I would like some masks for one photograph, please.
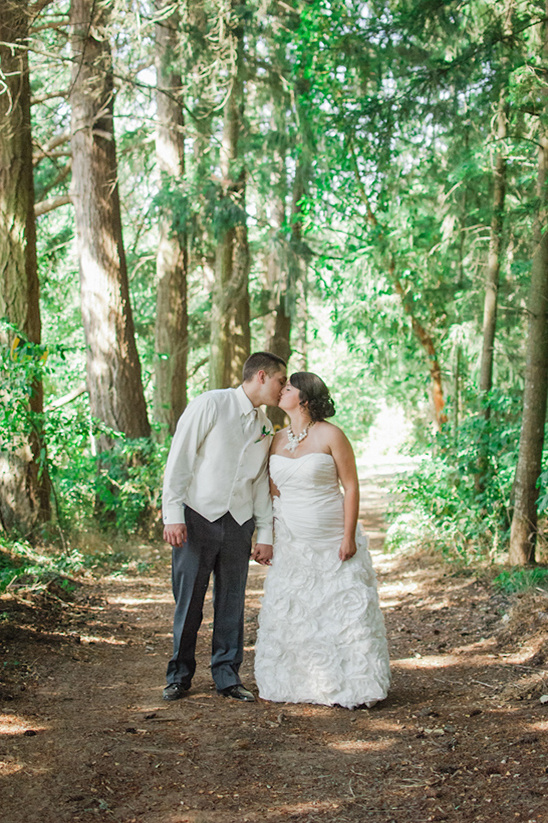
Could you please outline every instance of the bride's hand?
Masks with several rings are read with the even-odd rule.
[[[252,551],[251,558],[258,563],[262,565],[271,565],[271,561],[273,554],[273,546],[269,544],[261,544],[257,543]]]
[[[355,555],[357,550],[356,543],[354,538],[344,538],[341,544],[339,551],[339,556],[340,560],[344,562],[349,559]]]

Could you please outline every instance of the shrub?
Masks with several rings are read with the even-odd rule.
[[[457,432],[443,431],[435,436],[432,446],[432,455],[421,459],[418,468],[401,479],[397,487],[397,509],[391,512],[392,524],[388,532],[388,547],[436,548],[446,557],[458,557],[467,562],[480,558],[493,558],[506,549],[511,521],[511,496],[519,439],[519,417],[512,403],[505,397],[493,396],[490,422],[479,415],[471,416],[464,420]],[[480,457],[483,453],[487,459],[480,477]]]

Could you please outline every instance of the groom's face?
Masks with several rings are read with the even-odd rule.
[[[282,390],[287,381],[286,370],[284,369],[269,375],[265,372],[264,385],[264,390],[263,395],[265,404],[271,406],[277,406],[279,401]]]

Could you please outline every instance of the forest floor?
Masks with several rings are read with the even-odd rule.
[[[4,823],[49,823],[105,821],[156,823],[364,823],[422,823],[426,821],[470,821],[547,823],[548,811],[548,703],[539,699],[548,692],[547,659],[548,597],[542,590],[511,597],[495,592],[488,579],[452,567],[431,556],[383,555],[384,475],[369,476],[363,483],[364,524],[370,536],[391,649],[393,684],[388,699],[370,710],[267,703],[242,704],[216,695],[208,671],[212,603],[209,596],[198,648],[198,669],[189,695],[173,704],[161,701],[165,667],[170,654],[172,609],[168,547],[137,547],[134,553],[150,563],[146,571],[85,581],[68,600],[63,591],[5,596],[0,600],[0,817]],[[252,563],[249,574],[243,682],[253,688],[253,647],[265,569]]]

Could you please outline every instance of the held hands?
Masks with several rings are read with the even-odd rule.
[[[257,543],[254,548],[251,554],[251,558],[261,565],[265,565],[267,566],[271,565],[271,561],[273,554],[273,546],[269,544],[265,544]]]
[[[165,541],[174,547],[181,547],[187,540],[187,528],[186,524],[165,524],[163,536]],[[273,547],[269,544],[263,544],[257,543],[254,548],[251,555],[252,559],[262,565],[270,565],[273,552]]]
[[[163,535],[165,541],[174,547],[181,547],[187,540],[187,524],[180,523],[176,524],[165,524]]]
[[[357,550],[356,543],[354,538],[347,538],[345,537],[342,542],[339,551],[339,556],[340,560],[344,562],[349,559],[355,555]]]

